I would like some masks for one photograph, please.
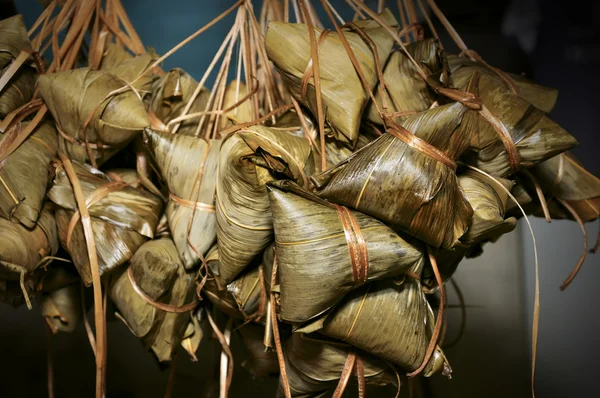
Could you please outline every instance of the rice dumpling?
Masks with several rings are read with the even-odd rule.
[[[343,341],[402,367],[407,372],[412,372],[419,368],[424,361],[435,323],[433,313],[423,293],[420,281],[422,264],[413,268],[402,280],[386,280],[373,282],[351,292],[330,312],[298,331],[317,331],[323,335]],[[428,376],[442,369],[446,373],[449,369],[441,349],[437,347],[424,369],[424,375]]]
[[[159,120],[165,125],[170,121],[182,115],[184,109],[188,103],[197,87],[198,83],[187,73],[181,69],[176,68],[169,71],[155,83],[149,110],[154,113]],[[209,91],[203,87],[194,101],[188,113],[193,113],[206,111],[210,95]],[[182,122],[177,132],[186,135],[195,135],[199,119],[191,119]]]
[[[473,210],[472,222],[467,231],[460,239],[463,243],[469,245],[489,240],[494,240],[505,233],[510,232],[516,227],[516,218],[510,217],[505,219],[506,210],[509,199],[508,193],[511,189],[513,184],[511,181],[504,179],[495,179],[495,181],[486,176],[470,170],[459,176],[459,183],[469,202]],[[501,189],[497,184],[502,184],[507,190]]]
[[[487,66],[470,58],[453,55],[447,57],[449,67],[452,73],[460,69],[464,69],[459,74],[465,74],[476,71],[481,74],[485,75],[489,78],[494,80],[496,84],[500,86],[507,91],[513,92],[532,105],[546,113],[550,113],[554,107],[558,96],[558,90],[537,84],[523,76],[510,73],[493,71]]]
[[[348,356],[354,354],[362,367],[364,374],[364,383],[371,385],[378,385],[397,384],[397,380],[390,365],[379,359],[364,352],[358,351],[348,344],[323,338],[313,334],[293,333],[285,343],[284,350],[285,364],[292,394],[292,397],[304,397],[309,398],[325,395],[335,389],[346,366]],[[283,397],[282,383],[280,379],[278,397]]]
[[[41,313],[45,318],[47,323],[54,333],[61,332],[73,332],[81,320],[83,311],[81,294],[82,290],[79,278],[63,268],[54,267],[49,270],[44,280],[42,293],[38,298]]]
[[[91,70],[87,67],[63,72],[41,75],[39,79],[39,86],[41,95],[53,116],[59,130],[59,149],[72,159],[82,163],[88,160],[95,166],[94,162],[100,165],[123,148],[145,128],[150,124],[143,102],[130,90],[108,97],[109,93],[122,88],[125,84],[122,79],[104,71]]]
[[[466,231],[471,222],[472,210],[458,183],[455,171],[455,160],[469,145],[471,130],[462,123],[467,110],[460,102],[434,108],[409,117],[402,125],[390,125],[386,133],[353,154],[350,158],[325,172],[312,178],[321,197],[365,213],[408,233],[436,248],[440,247],[451,248]]]
[[[14,59],[18,57],[21,51],[33,52],[24,22],[23,16],[19,14],[3,20],[0,20],[0,69],[4,69],[4,67],[11,63]]]
[[[452,73],[453,83],[459,88],[477,96],[489,110],[490,117],[496,120],[492,123],[477,112],[468,112],[465,116],[465,123],[471,126],[473,133],[470,153],[465,154],[464,160],[495,177],[505,177],[513,174],[521,168],[527,168],[552,157],[577,145],[575,138],[547,117],[545,113],[510,91],[493,79],[476,71],[472,72],[467,68],[462,68]],[[501,128],[502,132],[496,131]]]
[[[184,265],[188,270],[196,266],[214,243],[216,238],[216,221],[214,197],[215,197],[216,171],[219,159],[219,153],[221,144],[220,140],[207,140],[181,134],[162,133],[148,129],[145,133],[146,144],[163,178],[166,182],[169,190],[169,196],[166,212],[172,236]]]
[[[109,295],[118,310],[118,316],[128,327],[135,336],[142,340],[144,346],[154,353],[159,362],[169,362],[182,340],[190,319],[190,312],[195,308],[195,292],[194,285],[195,273],[188,273],[183,266],[174,243],[167,238],[147,242],[141,246],[131,259],[128,267],[112,277],[109,288]]]
[[[397,123],[401,123],[409,115],[429,109],[438,97],[422,77],[418,70],[403,51],[397,50],[392,53],[385,67],[383,75],[385,87],[381,87],[388,109],[384,109],[380,90],[375,91],[375,98],[378,106],[381,111],[392,114]],[[406,50],[419,65],[422,71],[427,74],[429,79],[439,85],[449,85],[448,67],[445,55],[438,40],[432,39],[424,39],[406,46]],[[374,103],[370,103],[366,112],[366,117],[371,121],[378,124],[384,124]]]
[[[548,205],[551,217],[560,219],[564,218],[573,219],[573,215],[568,212],[563,206],[556,202],[554,198],[566,201],[574,210],[584,222],[595,220],[600,216],[600,180],[587,170],[583,166],[571,153],[565,152],[533,167],[531,171],[548,197]]]
[[[136,79],[154,62],[157,57],[156,55],[147,53],[133,56],[123,47],[118,46],[113,43],[108,43],[100,65],[100,69],[110,73],[128,83]],[[153,83],[159,78],[151,70],[144,75],[133,85],[143,98],[152,93],[152,89]]]
[[[240,81],[234,80],[227,87],[225,91],[221,108],[224,110],[234,108],[220,116],[220,121],[221,131],[229,124],[239,124],[255,120],[252,103],[252,98],[248,98],[243,103],[237,104],[250,94],[250,91],[246,85]]]
[[[46,194],[51,168],[51,163],[57,156],[57,133],[51,122],[42,122],[37,126],[32,134],[12,154],[8,156],[3,166],[0,166],[0,216],[9,219],[14,218],[30,229],[35,227]],[[26,126],[28,122],[24,122],[22,126]]]
[[[181,345],[186,351],[190,356],[191,361],[196,362],[198,361],[196,354],[202,341],[204,337],[204,330],[200,319],[203,312],[203,307],[198,307],[197,312],[192,312],[191,319],[186,328],[184,333],[182,337]]]
[[[217,235],[219,246],[219,269],[222,282],[228,284],[258,255],[264,250],[272,238],[272,218],[269,208],[269,200],[265,186],[267,182],[280,178],[289,178],[303,185],[308,184],[308,176],[314,169],[313,159],[309,142],[305,139],[261,126],[254,126],[239,131],[225,139],[222,145],[217,180]]]
[[[130,187],[123,181],[112,181],[107,175],[87,165],[82,165],[74,161],[73,166],[80,180],[81,186],[91,218],[93,232],[96,239],[100,275],[127,262],[143,242],[153,237],[162,209],[162,203],[159,198],[143,190]],[[91,272],[83,230],[71,183],[61,163],[56,169],[54,184],[48,194],[49,199],[59,206],[55,213],[62,247],[69,252],[84,283],[89,286],[91,282]]]
[[[289,181],[278,181],[268,186],[274,225],[276,250],[279,267],[280,297],[280,316],[283,321],[294,323],[302,323],[326,311],[335,305],[350,291],[370,281],[399,276],[415,265],[422,266],[424,262],[423,248],[415,239],[409,243],[381,222],[369,216],[326,202],[294,185]]]
[[[34,228],[30,230],[19,224],[0,218],[0,300],[15,307],[29,300],[28,296],[32,295],[36,290],[39,279],[42,274],[42,266],[47,256],[54,256],[58,250],[59,243],[56,225],[51,203],[47,202],[42,207],[39,219]]]
[[[28,66],[22,66],[11,79],[7,86],[4,87],[0,92],[0,120],[8,114],[25,104],[32,98],[35,89],[36,77],[35,70]],[[0,68],[0,79],[5,74],[10,66]]]
[[[339,36],[335,32],[314,28],[317,36],[323,109],[325,120],[331,129],[330,132],[333,137],[353,148],[358,137],[361,116],[369,98]],[[268,26],[265,42],[268,57],[279,70],[283,81],[294,98],[312,111],[313,115],[317,115],[316,95],[312,73],[311,48],[307,24],[289,23],[277,21],[271,21]],[[379,64],[384,64],[393,47],[394,39],[380,24],[371,19],[365,19],[342,27],[343,34],[355,55],[371,91],[375,86],[378,79],[376,57],[377,53]],[[387,25],[395,29],[399,26],[390,10],[386,9],[379,16]],[[367,42],[354,29],[360,29],[368,38]]]
[[[209,252],[206,258],[209,270],[209,276],[202,290],[202,292],[214,306],[229,316],[237,319],[246,320],[255,319],[265,311],[267,292],[261,290],[266,289],[264,279],[264,272],[261,280],[261,269],[262,265],[256,266],[245,270],[226,286],[222,286],[219,274],[219,251],[216,244]],[[261,309],[261,298],[263,307]]]

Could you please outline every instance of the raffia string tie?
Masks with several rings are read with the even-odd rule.
[[[344,231],[351,260],[353,276],[355,284],[361,284],[366,282],[368,278],[368,252],[365,241],[357,221],[348,208],[339,205],[335,205],[336,209],[338,212]]]
[[[111,147],[112,146],[106,144],[100,143],[86,143],[85,141],[81,141],[76,139],[75,138],[70,136],[57,126],[56,125],[57,130],[61,136],[63,138],[69,142],[75,145],[81,146],[92,149],[110,149]]]
[[[206,212],[215,213],[216,207],[213,205],[208,204],[184,199],[177,196],[172,193],[169,193],[169,198],[174,202],[185,207],[196,210]]]
[[[455,161],[447,156],[446,154],[427,142],[416,136],[401,126],[393,122],[393,121],[388,115],[382,114],[385,120],[389,125],[386,129],[387,132],[396,138],[429,157],[445,165],[453,170],[456,170],[457,166]]]
[[[193,310],[197,305],[199,301],[195,300],[185,305],[181,306],[176,306],[168,304],[158,302],[154,300],[145,293],[137,283],[133,275],[133,271],[130,266],[127,271],[129,280],[134,290],[142,299],[155,308],[165,312],[174,313],[185,313]]]

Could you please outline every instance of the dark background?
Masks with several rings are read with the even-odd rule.
[[[559,101],[551,116],[579,140],[580,146],[573,151],[589,170],[600,175],[598,132],[600,121],[598,94],[600,87],[600,1],[516,0],[511,1],[439,0],[438,4],[468,45],[491,64],[511,72],[524,73],[540,83],[560,89]],[[600,327],[597,282],[600,278],[599,257],[589,258],[579,276],[565,293],[558,292],[558,286],[578,257],[581,245],[578,227],[570,222],[554,222],[549,226],[536,219],[534,223],[541,263],[542,303],[536,389],[538,397],[597,396],[598,386]],[[533,283],[531,242],[522,227],[514,241],[501,240],[488,256],[464,266],[484,269],[485,261],[518,262],[516,274],[493,283],[507,286],[490,292],[498,303],[515,299],[523,311],[501,320],[502,328],[493,322],[479,322],[475,315],[467,325],[467,335],[460,345],[447,353],[455,369],[455,379],[448,382],[436,376],[425,389],[427,395],[438,397],[529,397],[529,344]],[[23,307],[16,310],[0,305],[0,395],[8,397],[37,397],[46,395],[46,337],[44,323],[36,307],[31,312]],[[231,5],[235,1],[151,0],[144,1],[122,0],[144,43],[163,53]],[[169,372],[161,371],[141,345],[120,322],[110,322],[108,333],[108,397],[163,397]],[[56,397],[85,397],[93,395],[94,379],[93,355],[81,326],[73,335],[55,335],[52,340]],[[174,397],[201,396],[215,375],[213,369],[218,357],[218,344],[214,341],[204,341],[199,353],[199,363],[192,364],[183,352],[177,359]],[[229,18],[212,28],[165,62],[165,70],[178,65],[199,79],[228,29]],[[231,397],[273,396],[277,380],[260,381],[252,379],[240,366],[244,354],[234,334],[234,351],[238,353]],[[23,14],[29,26],[43,9],[35,0],[17,0],[14,7],[11,1],[0,0],[0,17],[9,16],[14,9]],[[480,276],[475,272],[463,272],[459,275],[468,285]],[[351,15],[342,0],[332,2],[347,18]],[[394,396],[392,391],[374,390],[369,396]],[[447,36],[442,35],[443,42],[450,53],[456,50]],[[486,315],[490,321],[499,316],[490,309]],[[588,225],[590,235],[595,235],[598,225]]]

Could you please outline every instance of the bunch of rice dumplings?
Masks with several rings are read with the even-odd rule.
[[[300,1],[293,23],[284,2],[265,0],[258,18],[250,1],[239,2],[226,12],[235,12],[235,22],[200,82],[180,68],[162,71],[158,55],[143,45],[119,0],[108,2],[53,2],[28,34],[21,15],[0,21],[0,300],[15,306],[35,300],[52,333],[75,331],[87,312],[84,287],[93,286],[97,398],[105,395],[106,311],[109,307],[163,367],[183,348],[194,362],[203,358],[202,343],[211,336],[220,346],[221,397],[227,395],[238,353],[232,349],[231,339],[240,337],[249,357],[242,365],[255,377],[279,376],[278,397],[339,397],[355,381],[361,398],[367,386],[401,385],[401,376],[451,375],[452,369],[440,345],[445,299],[444,283],[451,279],[465,257],[478,256],[485,245],[514,230],[521,212],[575,220],[581,224],[600,217],[600,182],[568,152],[578,141],[548,116],[557,101],[557,91],[492,67],[466,50],[459,56],[447,55],[439,39],[425,38],[414,24],[401,26],[389,8],[376,13],[354,0],[356,21],[339,24],[327,1],[322,1],[335,29],[327,29],[310,2]],[[203,86],[220,59],[221,63],[212,90]]]

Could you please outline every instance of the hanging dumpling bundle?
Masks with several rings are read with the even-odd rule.
[[[315,28],[317,39],[324,116],[333,137],[351,147],[355,145],[358,137],[362,113],[369,99],[368,95],[341,40],[335,31],[323,30]],[[292,96],[312,111],[313,115],[317,115],[316,95],[311,65],[311,47],[307,25],[303,24],[271,21],[268,27],[265,44],[268,57],[277,67],[286,86]],[[394,39],[379,23],[371,19],[365,19],[342,27],[343,34],[353,51],[371,91],[378,82],[377,63],[384,64],[393,47]],[[378,16],[390,27],[397,28],[398,24],[391,12],[387,8]],[[365,40],[356,30],[362,31],[369,38]]]
[[[264,270],[260,269],[264,266],[260,265],[245,270],[226,286],[222,286],[219,274],[219,251],[216,244],[209,252],[206,258],[209,270],[209,276],[202,290],[202,292],[214,306],[226,314],[237,319],[244,320],[256,319],[264,314],[267,297]]]
[[[452,103],[428,110],[409,117],[401,126],[387,120],[390,124],[386,133],[356,152],[345,161],[323,173],[313,177],[313,181],[320,191],[319,195],[326,199],[363,212],[410,234],[434,247],[449,248],[456,244],[459,238],[465,233],[471,222],[472,210],[458,183],[455,171],[456,165],[455,161],[466,149],[469,144],[471,133],[469,126],[464,124],[465,115],[470,112],[461,103]]]
[[[51,169],[51,164],[57,154],[57,132],[51,123],[43,122],[36,127],[31,135],[11,154],[6,159],[4,165],[0,167],[0,216],[9,219],[16,219],[28,228],[34,228],[36,224],[45,197]],[[26,126],[28,122],[24,122],[22,126]]]
[[[267,182],[282,178],[292,179],[302,185],[308,185],[308,176],[314,169],[312,153],[309,143],[306,139],[262,126],[254,126],[239,131],[224,140],[221,149],[217,180],[217,234],[219,246],[219,262],[220,278],[224,284],[228,284],[258,255],[266,248],[272,238],[272,219],[266,187]]]
[[[376,102],[381,111],[391,114],[396,122],[400,123],[412,114],[429,109],[436,100],[437,96],[420,74],[417,68],[403,51],[397,50],[392,53],[385,67],[383,75],[385,86],[380,87],[374,91]],[[422,72],[426,74],[429,81],[438,85],[449,85],[448,67],[445,55],[438,40],[432,39],[424,39],[406,46],[406,50],[418,64]],[[370,103],[366,114],[368,119],[375,123],[384,124],[374,103]],[[382,90],[388,108],[384,110],[381,92]]]
[[[155,82],[149,110],[166,126],[168,122],[182,115],[185,108],[192,97],[193,93],[197,89],[198,83],[186,72],[178,68],[169,71],[157,81]],[[207,111],[210,94],[203,86],[195,99],[190,108],[188,114],[193,113]],[[195,135],[199,122],[199,118],[182,121],[177,133],[187,135]],[[166,128],[171,131],[174,126]]]
[[[59,150],[69,155],[71,159],[81,162],[90,161],[92,165],[101,164],[125,147],[135,136],[140,134],[150,123],[143,103],[135,93],[128,89],[113,95],[108,94],[124,87],[125,83],[122,79],[104,71],[82,68],[58,73],[41,75],[39,81],[40,93],[56,122],[60,134],[59,141]]]
[[[465,161],[496,177],[505,177],[513,174],[521,168],[528,168],[576,146],[578,142],[571,135],[547,117],[546,113],[512,92],[488,75],[466,67],[452,71],[452,81],[455,86],[478,97],[488,110],[488,116],[484,118],[483,113],[469,112],[465,117],[473,130],[471,152],[465,155]]]
[[[50,328],[53,333],[62,332],[73,332],[81,320],[83,312],[81,295],[82,291],[80,281],[76,274],[62,267],[51,267],[44,278],[42,292],[38,299],[40,310]]]
[[[118,310],[118,316],[128,327],[135,336],[142,340],[144,346],[154,353],[159,362],[166,362],[171,360],[183,337],[190,320],[190,314],[196,305],[194,284],[195,274],[186,272],[173,242],[167,238],[145,242],[131,259],[129,266],[111,279],[108,293]]]
[[[422,265],[412,267],[409,273],[399,280],[386,280],[373,282],[351,292],[331,311],[297,331],[316,331],[328,337],[343,341],[402,367],[407,372],[412,372],[418,369],[424,361],[434,328],[434,315],[424,295],[420,281]],[[450,371],[444,355],[440,348],[436,348],[423,370],[425,376],[429,376],[441,369],[445,374]]]
[[[330,309],[352,290],[370,281],[398,276],[415,266],[422,266],[424,262],[423,249],[414,239],[410,244],[383,223],[371,217],[325,201],[303,190],[289,181],[278,181],[269,185],[269,194],[273,218],[280,287],[280,315],[282,320],[292,323],[302,323]]]
[[[23,50],[29,53],[33,51],[27,32],[22,15],[17,15],[0,21],[0,79],[8,71],[12,61],[16,59]],[[28,102],[34,93],[36,78],[35,70],[27,65],[22,65],[10,79],[8,83],[0,92],[0,119],[4,118],[7,114],[18,108]]]
[[[361,375],[358,382],[379,386],[390,384],[397,384],[397,380],[394,374],[394,369],[383,361],[364,352],[358,351],[347,344],[328,340],[313,334],[293,333],[285,343],[284,350],[285,365],[290,386],[292,397],[302,397],[309,398],[327,396],[333,391],[340,382],[341,376],[349,370],[346,370],[349,357],[354,357],[350,376],[354,378],[355,370],[361,369],[355,373]],[[280,379],[277,397],[283,397],[283,387]]]
[[[91,222],[97,248],[100,275],[125,263],[147,239],[153,237],[162,209],[162,203],[159,198],[143,190],[130,187],[125,181],[119,180],[114,181],[100,171],[89,166],[73,162],[73,166],[78,176],[91,218]],[[71,183],[61,163],[56,169],[54,184],[48,194],[49,199],[57,205],[56,218],[61,244],[69,253],[84,283],[89,286],[92,280],[91,272],[84,234]]]
[[[27,229],[23,225],[0,218],[0,301],[16,307],[26,301],[30,307],[29,297],[36,289],[47,257],[54,256],[58,249],[59,243],[56,225],[51,204],[46,202],[42,208],[39,219],[33,229]]]
[[[146,145],[169,189],[169,194],[166,213],[173,239],[186,269],[190,269],[196,266],[214,243],[216,238],[216,220],[214,199],[215,195],[216,174],[221,143],[218,139],[209,141],[179,133],[175,134],[159,132],[148,129],[145,133]]]

